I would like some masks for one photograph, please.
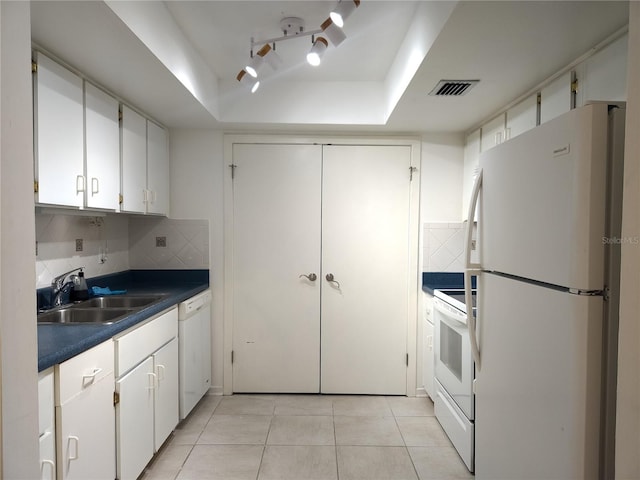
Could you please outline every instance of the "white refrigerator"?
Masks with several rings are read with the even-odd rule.
[[[615,416],[615,370],[619,276],[620,231],[624,124],[624,107],[596,104],[578,108],[485,152],[480,159],[480,172],[473,192],[469,218],[478,210],[478,226],[467,230],[469,248],[474,235],[478,251],[467,250],[466,285],[472,275],[478,275],[477,314],[468,318],[471,345],[475,359],[475,478],[485,480],[611,478]]]

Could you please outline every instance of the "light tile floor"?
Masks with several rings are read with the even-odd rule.
[[[140,478],[146,480],[424,480],[466,479],[473,478],[460,459],[434,416],[433,403],[427,398],[367,396],[291,395],[236,395],[227,397],[206,396],[176,429]]]

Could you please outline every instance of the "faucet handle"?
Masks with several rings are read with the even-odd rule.
[[[70,274],[74,272],[79,270],[81,271],[85,268],[83,267],[77,267],[65,273],[55,277],[54,278],[51,283],[53,287],[59,290],[61,288],[65,278]]]

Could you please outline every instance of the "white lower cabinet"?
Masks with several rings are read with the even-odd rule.
[[[100,480],[98,479],[113,480],[115,476],[115,442],[113,394],[114,378],[114,355],[113,342],[109,340],[65,362],[56,366],[56,447],[58,454],[57,479]]]
[[[434,382],[435,367],[434,346],[433,302],[433,295],[424,292],[424,329],[423,333],[424,339],[424,349],[423,354],[424,360],[423,364],[424,368],[423,373],[423,378],[424,388],[428,396],[433,399],[435,395]]]
[[[120,402],[116,405],[117,427],[117,467],[119,479],[136,478],[153,456],[154,450],[152,441],[154,420],[153,399],[153,359],[149,357],[116,383],[116,390],[120,396]]]
[[[39,374],[38,388],[39,408],[39,442],[40,464],[40,478],[43,480],[56,480],[55,435],[55,414],[54,391],[54,373],[53,368],[44,371]]]
[[[175,308],[115,339],[116,349],[116,392],[118,396],[116,407],[116,426],[117,476],[118,480],[136,479],[173,430],[178,423],[178,322],[177,309]]]

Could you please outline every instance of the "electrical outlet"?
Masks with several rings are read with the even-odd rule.
[[[76,246],[75,248],[76,252],[82,252],[83,250],[83,239],[77,239],[75,240]]]
[[[166,236],[159,236],[161,237],[156,237],[156,247],[166,247]]]
[[[471,250],[476,250],[476,240],[472,240],[471,243]]]

